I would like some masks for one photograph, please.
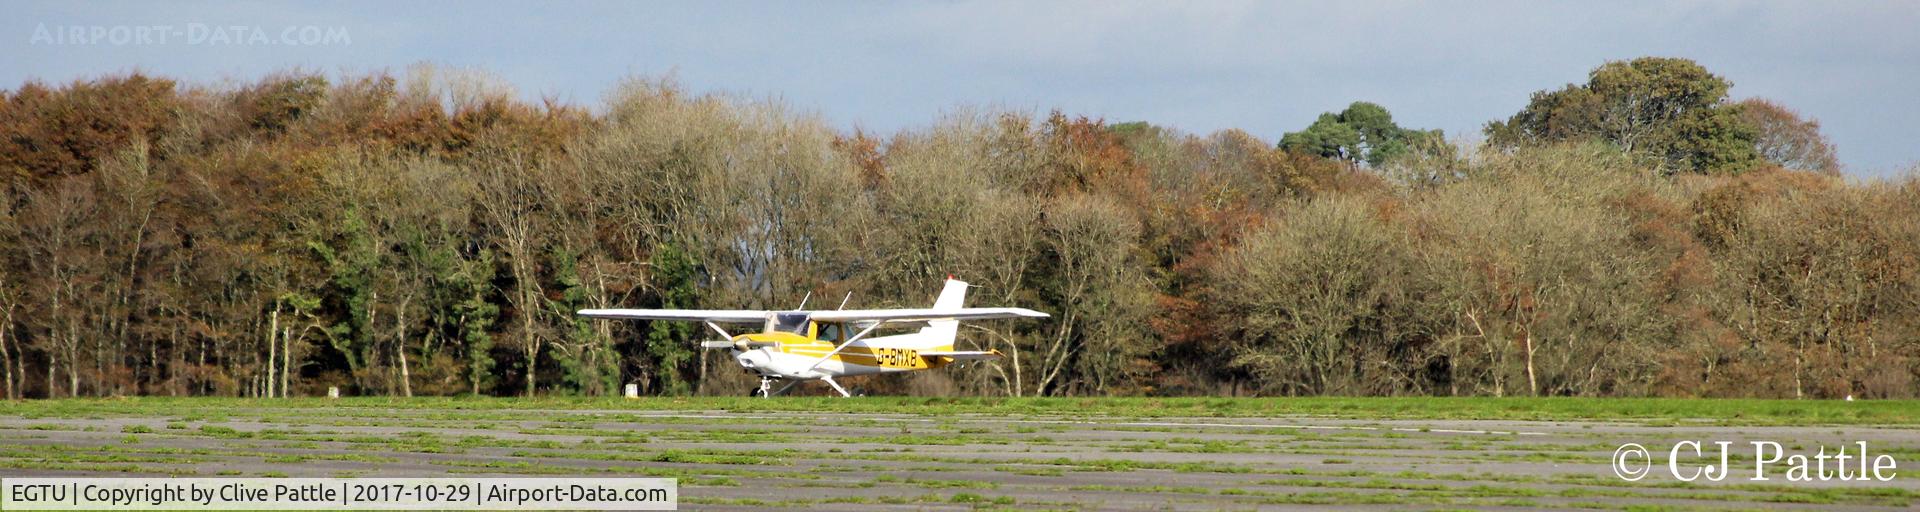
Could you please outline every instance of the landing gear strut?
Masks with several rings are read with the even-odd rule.
[[[823,377],[820,379],[827,383],[844,397],[850,397],[852,396],[831,377]]]
[[[760,383],[759,387],[751,391],[749,395],[751,397],[770,397],[771,386],[772,378],[763,376]]]
[[[777,390],[772,389],[771,385],[776,379],[770,376],[762,376],[759,386],[749,392],[749,396],[764,398],[779,395],[803,381],[803,379],[795,379],[788,382]],[[818,379],[824,381],[845,398],[853,396],[832,378],[823,376]]]
[[[749,396],[754,397],[760,397],[764,398],[783,394],[789,389],[803,381],[799,380],[791,380],[777,390],[771,388],[771,383],[777,379],[769,376],[763,376],[759,387],[750,391]]]

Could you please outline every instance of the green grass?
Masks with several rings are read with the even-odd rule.
[[[432,409],[456,419],[499,419],[485,413],[521,409],[588,409],[638,412],[656,410],[722,410],[736,412],[828,412],[948,415],[952,414],[1065,416],[1102,418],[1315,416],[1320,417],[1387,419],[1572,420],[1638,421],[1657,424],[1762,425],[1920,425],[1920,400],[1846,402],[1806,400],[1616,398],[1447,398],[1425,397],[1360,398],[1340,397],[1286,398],[956,398],[868,397],[848,399],[818,397],[765,399],[725,397],[682,397],[629,400],[604,398],[429,398],[259,399],[154,397],[123,399],[73,399],[15,402],[15,415],[28,418],[71,417],[82,415],[167,415],[216,418],[250,408],[334,411],[361,409]],[[591,426],[557,422],[535,427],[539,429],[585,429]]]
[[[683,494],[683,503],[835,508],[853,504],[999,508],[1016,504],[1000,494],[1085,490],[1093,501],[1056,503],[1021,498],[1019,508],[1090,508],[1149,496],[1204,508],[1317,505],[1386,505],[1398,507],[1644,507],[1643,499],[1675,500],[1681,508],[1767,505],[1910,506],[1917,494],[1898,487],[1825,488],[1620,481],[1606,469],[1606,457],[1621,440],[1664,444],[1667,433],[1573,432],[1546,437],[1445,433],[1446,423],[1394,431],[1390,420],[1533,420],[1629,422],[1655,426],[1703,426],[1671,433],[1737,431],[1747,425],[1831,425],[1808,430],[1836,437],[1791,442],[1794,452],[1841,441],[1873,424],[1911,432],[1920,422],[1920,402],[1517,398],[1221,398],[1007,399],[882,397],[878,398],[664,398],[635,400],[578,398],[264,399],[176,398],[92,399],[6,402],[0,419],[12,419],[3,439],[68,438],[65,443],[0,443],[0,468],[142,474],[284,476],[308,476],[324,465],[328,474],[379,475],[388,464],[433,465],[448,474],[627,475],[675,478],[692,487],[836,489],[828,494],[734,494],[736,501]],[[1563,474],[1450,468],[1481,463],[1547,463],[1592,471]],[[1890,442],[1873,447],[1904,462],[1920,454],[1920,444]],[[1189,426],[1153,418],[1190,418],[1234,426]],[[1274,427],[1244,428],[1254,416],[1280,418]],[[1750,467],[1750,457],[1734,456],[1735,468]],[[743,414],[700,415],[713,409]],[[1291,428],[1289,424],[1346,426]]]

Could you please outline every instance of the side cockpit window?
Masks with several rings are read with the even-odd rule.
[[[837,344],[843,340],[845,333],[842,332],[842,325],[838,323],[818,323],[817,328],[818,340]]]

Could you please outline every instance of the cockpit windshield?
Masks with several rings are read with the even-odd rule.
[[[807,330],[809,324],[810,314],[799,312],[791,313],[774,313],[769,332],[785,332],[804,336],[808,335]]]

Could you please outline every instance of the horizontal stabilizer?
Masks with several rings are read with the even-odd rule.
[[[923,358],[944,357],[956,361],[998,359],[1004,356],[996,350],[991,351],[946,351],[942,352],[926,351],[921,351],[917,354]]]

